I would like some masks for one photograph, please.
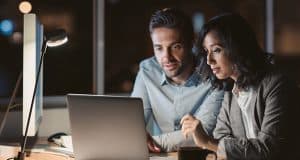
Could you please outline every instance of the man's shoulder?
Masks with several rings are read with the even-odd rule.
[[[160,71],[162,70],[159,64],[154,56],[149,58],[143,60],[143,61],[140,62],[140,66],[139,66],[141,70],[148,71]]]

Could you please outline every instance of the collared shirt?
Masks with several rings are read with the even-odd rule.
[[[253,118],[254,118],[251,114],[250,102],[253,97],[253,88],[250,87],[249,89],[245,90],[239,90],[234,84],[234,87],[232,91],[233,95],[236,97],[237,101],[238,104],[242,112],[242,118],[244,126],[246,133],[247,138],[255,138],[257,137],[257,133],[255,133],[254,128],[254,122]]]
[[[200,75],[195,72],[190,76],[184,84],[180,85],[176,85],[170,82],[154,57],[152,57],[141,62],[139,71],[135,82],[134,89],[131,96],[136,97],[140,97],[143,99],[145,119],[147,124],[152,123],[152,128],[148,129],[149,132],[155,135],[154,138],[161,147],[166,151],[175,151],[181,144],[186,142],[180,130],[181,128],[180,121],[183,116],[187,114],[193,115],[202,122],[204,128],[207,133],[211,134],[215,126],[217,117],[223,98],[224,92],[212,88],[210,82],[202,80]],[[190,140],[192,142],[191,137]]]

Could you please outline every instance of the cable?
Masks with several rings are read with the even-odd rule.
[[[15,104],[9,107],[9,110],[13,109],[19,106],[22,106],[22,104],[18,103],[20,104]]]
[[[16,84],[11,97],[8,105],[6,109],[6,111],[3,117],[0,127],[0,136],[2,132],[5,124],[6,122],[7,117],[10,109],[10,105],[11,107],[13,103],[14,103],[16,95],[18,90],[23,76],[23,72],[21,72],[18,77]]]

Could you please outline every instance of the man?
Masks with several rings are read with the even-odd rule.
[[[182,135],[180,129],[181,129],[180,120],[186,114],[190,114],[194,116],[202,122],[206,132],[210,135],[215,126],[217,117],[223,98],[223,92],[213,88],[208,81],[201,78],[197,71],[197,67],[200,62],[192,52],[194,40],[194,34],[191,20],[182,12],[176,9],[164,9],[156,12],[152,15],[149,26],[150,35],[153,43],[154,52],[155,56],[147,59],[141,62],[139,71],[135,83],[133,91],[131,96],[136,97],[141,97],[143,100],[146,123],[151,124],[151,128],[147,130],[154,136],[148,135],[148,147],[151,152],[171,151],[175,151],[181,146],[193,142],[192,138],[185,139]]]

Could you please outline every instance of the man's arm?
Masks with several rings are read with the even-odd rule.
[[[132,91],[131,97],[137,97],[142,98],[144,109],[145,124],[148,124],[149,120],[152,115],[152,110],[149,99],[147,89],[144,83],[142,72],[141,70],[140,70],[137,75],[134,85],[133,92]],[[150,152],[161,152],[161,150],[159,146],[153,139],[149,133],[147,133],[147,145]]]
[[[212,135],[212,133],[215,127],[217,122],[217,118],[220,111],[221,106],[224,98],[224,91],[222,90],[214,89],[207,97],[202,104],[198,109],[193,115],[195,117],[199,120],[200,120],[204,129],[208,135]]]
[[[223,98],[224,93],[223,91],[213,90],[207,97],[194,114],[194,116],[202,122],[203,120],[203,126],[206,132],[210,135],[211,135],[213,129],[214,129],[216,122],[217,116],[219,112]],[[176,151],[180,146],[185,145],[195,145],[194,141],[193,141],[192,137],[189,137],[185,138],[182,134],[180,130],[176,131],[163,134],[157,136],[153,136],[153,139],[160,145],[163,150],[167,152]]]
[[[162,149],[162,151],[167,152],[177,151],[181,146],[189,146],[194,145],[194,143],[192,137],[188,137],[187,139],[183,136],[180,130],[172,132],[171,132],[155,136],[151,137],[155,140],[155,142],[159,144]]]
[[[137,97],[142,98],[143,103],[144,111],[145,120],[146,124],[148,123],[149,119],[152,114],[152,110],[149,98],[147,91],[147,89],[144,83],[142,72],[141,70],[140,70],[137,75],[134,85],[133,92],[131,93],[131,97]]]

